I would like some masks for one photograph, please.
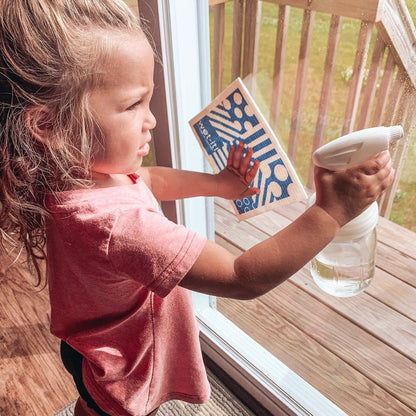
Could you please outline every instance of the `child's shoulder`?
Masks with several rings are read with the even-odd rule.
[[[49,235],[55,231],[66,235],[65,239],[71,240],[82,234],[85,238],[98,235],[105,239],[113,235],[123,234],[127,223],[129,228],[137,229],[160,223],[162,218],[159,205],[144,183],[138,180],[136,184],[102,188],[81,189],[53,194],[49,194],[46,203],[46,208],[49,214],[47,218]]]
[[[78,212],[86,210],[91,211],[95,211],[108,210],[113,211],[118,208],[127,209],[132,206],[137,207],[153,207],[157,206],[157,202],[150,191],[140,177],[136,177],[134,184],[131,179],[123,185],[77,189],[62,192],[48,193],[45,202],[46,208],[51,214],[62,212]]]

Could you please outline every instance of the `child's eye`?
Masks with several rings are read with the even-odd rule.
[[[140,100],[136,102],[130,106],[126,109],[127,111],[134,110],[139,104],[140,106],[141,101],[142,100]]]

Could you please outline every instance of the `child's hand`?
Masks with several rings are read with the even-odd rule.
[[[253,148],[248,148],[246,153],[243,157],[244,147],[244,143],[241,141],[237,147],[233,145],[230,149],[227,162],[227,166],[220,172],[216,175],[217,185],[217,195],[227,199],[240,199],[257,194],[261,191],[257,187],[249,187],[257,173],[260,163],[257,159],[251,167],[250,166],[253,154]]]
[[[338,172],[334,172],[321,168],[315,166],[316,204],[322,208],[330,215],[342,226],[358,215],[363,211],[373,202],[392,184],[395,172],[392,167],[392,163],[389,152],[385,151],[373,158],[361,164],[343,171]]]

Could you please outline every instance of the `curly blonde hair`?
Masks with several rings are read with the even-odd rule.
[[[26,252],[28,263],[34,271],[39,285],[42,280],[40,261],[45,258],[45,221],[47,214],[44,207],[44,199],[47,191],[53,192],[90,186],[90,165],[92,157],[92,142],[97,139],[97,128],[88,106],[88,93],[99,84],[110,49],[111,33],[142,32],[139,21],[122,0],[0,0],[0,225],[3,247],[11,245],[20,252]],[[35,106],[48,109],[48,140],[44,142],[35,139],[25,121],[27,110]]]

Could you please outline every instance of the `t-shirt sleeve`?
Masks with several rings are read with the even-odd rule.
[[[182,226],[170,221],[159,212],[142,208],[138,208],[120,212],[113,228],[109,242],[108,251],[109,260],[118,273],[135,280],[161,297],[166,296],[183,278],[195,262],[206,242],[206,238]]]

